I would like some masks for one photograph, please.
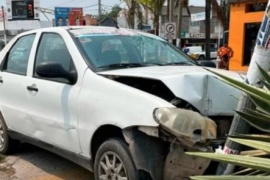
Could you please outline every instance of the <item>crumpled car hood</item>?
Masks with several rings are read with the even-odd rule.
[[[131,68],[127,69],[113,70],[100,72],[97,74],[104,75],[120,76],[131,77],[136,77],[160,80],[173,92],[175,96],[184,100],[188,102],[201,112],[201,114],[210,116],[223,115],[233,115],[237,105],[238,101],[237,97],[240,95],[240,91],[222,82],[216,78],[217,77],[205,69],[199,66],[153,66],[151,67]],[[237,73],[224,70],[216,69],[210,69],[212,70],[240,81],[243,81],[241,76]]]

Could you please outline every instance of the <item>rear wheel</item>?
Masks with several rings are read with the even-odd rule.
[[[95,179],[98,180],[138,180],[139,178],[138,172],[134,164],[128,149],[127,145],[120,139],[112,139],[105,141],[99,148],[96,155],[94,169]]]
[[[8,136],[7,127],[5,122],[2,116],[0,114],[0,154],[9,154],[15,151],[16,146],[18,143],[18,142],[12,139]]]

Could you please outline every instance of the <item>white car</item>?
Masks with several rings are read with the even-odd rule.
[[[206,58],[206,56],[205,51],[203,51],[201,46],[188,46],[184,48],[188,49],[188,53],[187,53],[192,59],[197,60],[205,60]],[[210,59],[217,59],[217,50],[213,49],[211,49],[210,54]]]
[[[237,104],[236,97],[240,95],[239,91],[223,83],[212,74],[191,60],[179,50],[167,42],[156,36],[138,31],[108,27],[57,27],[34,30],[17,35],[1,52],[0,57],[1,66],[0,75],[0,153],[5,154],[11,152],[18,142],[27,142],[49,150],[75,162],[95,173],[95,179],[124,180],[151,179],[155,180],[172,179],[198,174],[203,174],[209,164],[208,160],[187,156],[184,151],[213,151],[213,145],[210,141],[227,133]],[[218,71],[241,80],[238,74],[222,70]]]

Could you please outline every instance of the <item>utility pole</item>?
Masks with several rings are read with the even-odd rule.
[[[176,42],[177,47],[181,48],[181,34],[182,16],[183,4],[183,0],[179,0],[178,5],[178,17],[177,30],[176,34],[177,40],[177,44]]]
[[[173,20],[173,0],[168,0],[170,1],[169,6],[169,22],[172,22]],[[173,39],[169,39],[169,42],[172,43],[173,43]]]
[[[170,1],[169,6],[169,22],[172,22],[173,20],[173,0],[168,0]]]
[[[99,18],[99,22],[101,22],[101,0],[98,0],[98,12]]]
[[[171,0],[167,0],[167,22],[169,22],[170,16],[170,8]]]
[[[4,40],[5,46],[7,44],[7,40],[6,29],[5,17],[5,13],[3,5],[2,7],[2,17],[3,21],[4,35]]]
[[[270,23],[263,23],[268,21],[267,12],[270,5],[270,0],[269,0],[265,10],[265,14],[261,24],[260,31],[259,29],[256,44],[247,73],[246,83],[262,89],[263,84],[261,82],[260,77],[260,73],[258,69],[257,64],[259,64],[264,70],[268,72],[270,67],[270,50],[267,46],[267,40],[270,35]],[[237,134],[237,133],[241,134],[245,134],[249,133],[250,125],[239,116],[240,115],[235,114],[232,123],[229,133],[229,135]],[[237,111],[244,111],[244,112],[248,109],[255,110],[255,106],[247,95],[243,93],[240,98],[238,104]],[[217,170],[217,174],[230,174],[234,172],[235,165],[220,163]],[[224,149],[226,149],[232,152],[237,153],[241,150],[241,145],[237,143],[231,141],[227,139]],[[234,32],[229,32],[232,33]]]
[[[211,4],[210,0],[205,0],[205,36],[206,40],[205,45],[205,50],[206,60],[210,60],[210,32],[211,34],[210,29],[211,31],[210,24],[210,18]]]

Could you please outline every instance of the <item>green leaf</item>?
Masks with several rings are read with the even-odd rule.
[[[265,102],[260,100],[260,99],[250,96],[249,96],[251,100],[256,106],[256,107],[258,110],[267,114],[270,114],[270,106],[267,102],[266,104]]]
[[[266,120],[269,121],[270,124],[270,115],[268,112],[267,114],[265,113],[260,112],[255,110],[247,109],[246,107],[245,112],[246,113],[247,113],[252,115]]]
[[[189,177],[193,180],[269,180],[270,178],[269,176],[192,176],[194,177]]]
[[[267,155],[269,155],[269,153],[265,151],[261,150],[243,150],[245,151],[241,151],[240,154],[241,155],[246,156],[259,157],[263,157]]]
[[[228,137],[234,138],[247,139],[251,140],[255,140],[267,142],[270,142],[270,135],[266,135],[252,134],[233,134],[235,135],[231,135]]]
[[[244,92],[251,96],[261,100],[262,101],[263,101],[269,105],[270,105],[270,94],[268,94],[265,90],[258,88],[255,87],[244,83],[234,79],[228,77],[211,70],[207,69],[207,70],[216,75],[220,77],[222,81]]]
[[[263,85],[268,89],[266,90],[270,90],[270,84],[266,82],[263,80],[260,81],[264,84]]]
[[[203,158],[207,158],[207,159],[221,162],[225,163],[238,165],[241,166],[258,170],[268,172],[270,172],[270,168],[269,163],[270,165],[270,159],[266,158],[253,157],[241,156],[242,155],[224,154],[206,153],[201,153],[187,152],[186,154]]]
[[[228,138],[231,140],[240,144],[251,147],[257,149],[262,150],[268,152],[270,152],[270,143],[261,141],[253,140],[244,139],[234,138]]]
[[[258,63],[256,63],[260,72],[261,75],[265,81],[269,84],[270,84],[270,77],[266,71],[262,68],[261,67]]]
[[[254,172],[254,170],[250,168],[246,168],[244,169],[243,169],[232,174],[233,175],[235,175],[239,176],[240,175],[244,175]],[[256,169],[256,171],[257,171],[257,170]]]
[[[262,115],[261,113],[260,116],[256,116],[252,114],[247,113],[238,111],[235,112],[240,116],[252,126],[253,126],[258,129],[265,132],[270,132],[270,128],[269,123],[270,125],[270,119],[267,117],[266,119],[261,117]]]

